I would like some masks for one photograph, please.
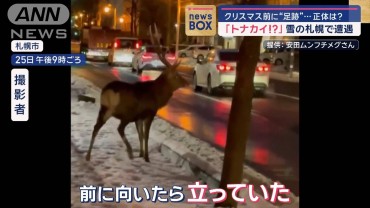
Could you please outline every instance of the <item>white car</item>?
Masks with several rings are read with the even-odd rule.
[[[198,47],[194,48],[193,53],[193,58],[198,60],[202,60],[206,57],[207,57],[209,53],[214,53],[214,51],[215,51],[217,47],[213,46],[200,46],[202,47]]]
[[[164,63],[159,59],[155,46],[149,45],[148,45],[144,47],[136,54],[135,55],[132,60],[132,69],[133,71],[137,71],[139,73],[146,69],[163,69],[166,67]],[[161,49],[166,53],[165,57],[170,64],[174,64],[176,58],[174,54],[170,52],[168,48],[164,47]]]
[[[194,91],[200,91],[204,86],[209,94],[214,94],[216,88],[231,88],[234,86],[236,75],[236,70],[238,50],[232,49],[221,49],[219,50],[215,50],[215,53],[209,54],[206,59],[197,63],[194,69],[193,79],[193,83],[192,87]],[[270,66],[262,62],[258,62],[256,68],[254,79],[254,87],[256,91],[263,94],[268,87],[269,83],[269,78]]]
[[[205,46],[203,45],[190,45],[188,46],[183,49],[179,50],[178,55],[179,53],[179,57],[183,58],[188,57],[192,57],[193,55],[193,51],[200,47]]]
[[[97,61],[107,61],[109,53],[109,49],[85,49],[87,50],[81,52],[86,55],[86,59],[88,60]]]
[[[137,38],[131,37],[116,37],[109,52],[108,57],[108,65],[119,65],[131,67],[132,65],[132,59],[135,53],[136,53],[140,50],[141,46],[141,42]]]

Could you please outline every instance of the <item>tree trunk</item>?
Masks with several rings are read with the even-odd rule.
[[[254,92],[254,86],[253,81],[256,65],[259,58],[260,45],[262,37],[258,36],[259,37],[244,37],[239,50],[238,62],[236,70],[236,77],[231,108],[228,125],[227,138],[223,168],[220,186],[220,188],[226,190],[227,194],[227,199],[223,202],[219,204],[216,204],[216,207],[237,207],[237,203],[231,198],[232,189],[227,189],[227,184],[239,184],[242,182],[243,170],[243,166],[245,157],[246,145],[247,139],[250,131],[251,121],[252,100]]]
[[[225,201],[221,203],[215,204],[215,207],[237,207],[237,202],[232,197],[232,189],[227,189],[227,184],[239,184],[242,182],[243,174],[243,168],[245,156],[247,140],[249,135],[251,124],[251,119],[252,101],[254,93],[254,86],[253,82],[256,66],[259,59],[262,36],[247,36],[243,38],[239,49],[238,60],[236,71],[236,78],[233,93],[233,98],[229,118],[224,160],[220,185],[220,188],[226,191],[227,197]],[[264,4],[266,0],[238,0],[237,4]]]
[[[133,34],[136,38],[137,34],[137,5],[138,1],[137,3],[138,0],[134,0],[134,5],[133,9],[134,7],[133,12],[134,12],[133,14],[134,18],[133,27],[134,31],[133,29]]]
[[[166,45],[169,46],[171,45],[171,38],[172,26],[173,28],[171,19],[172,17],[172,0],[168,0],[167,3],[167,18],[168,16],[167,25],[166,41]]]
[[[131,25],[130,23],[131,36],[134,36],[134,26],[135,16],[134,18],[135,10],[135,0],[131,0]]]

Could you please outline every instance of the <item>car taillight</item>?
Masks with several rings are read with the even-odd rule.
[[[217,65],[217,70],[221,72],[223,72],[232,71],[233,69],[233,67],[225,64],[219,64],[221,65]]]
[[[270,71],[269,66],[265,65],[261,66],[257,66],[256,69],[257,72],[269,72]]]
[[[166,58],[170,60],[175,60],[175,56],[173,55],[171,55]]]
[[[137,41],[135,44],[135,48],[138,49],[140,48],[142,44],[141,45],[141,41]]]
[[[120,40],[116,40],[114,44],[114,48],[119,48],[120,44]]]
[[[149,54],[143,54],[142,57],[144,59],[151,59],[153,57]]]

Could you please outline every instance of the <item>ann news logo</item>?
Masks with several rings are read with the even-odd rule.
[[[217,32],[216,25],[216,6],[214,5],[188,5],[185,10],[186,35],[189,36],[212,36],[216,35],[216,30]]]

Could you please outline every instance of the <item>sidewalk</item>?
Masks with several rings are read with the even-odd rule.
[[[287,82],[299,83],[299,72],[294,71],[290,76],[290,73],[288,72],[270,72],[270,79],[278,80],[282,81]]]
[[[157,185],[168,188],[177,185],[183,186],[186,199],[191,198],[191,191],[187,189],[187,185],[192,184],[199,180],[208,184],[209,189],[218,187],[221,174],[223,159],[223,153],[206,143],[190,135],[185,131],[175,127],[163,120],[156,117],[153,123],[150,133],[149,146],[151,163],[145,163],[143,159],[135,157],[134,160],[129,160],[125,151],[125,147],[117,132],[118,121],[112,118],[102,129],[96,139],[92,154],[91,162],[85,162],[84,157],[87,150],[92,128],[95,122],[99,106],[100,89],[84,79],[76,76],[72,76],[72,136],[71,140],[72,162],[72,179],[71,190],[73,207],[91,207],[94,203],[83,206],[79,202],[79,186],[86,185],[113,187],[124,185],[142,188]],[[242,191],[240,196],[247,199],[247,205],[241,205],[237,207],[260,208],[273,208],[280,207],[299,208],[299,198],[289,194],[292,203],[279,206],[263,199],[263,195],[257,193],[260,199],[257,203],[251,202],[246,191]],[[245,165],[243,183],[252,184],[257,188],[261,185],[268,185],[274,182]],[[185,202],[165,204],[158,202],[154,204],[144,199],[144,203],[136,203],[137,207],[183,207],[212,207],[211,203],[203,206],[189,204]],[[126,129],[126,135],[134,150],[134,156],[138,156],[138,140],[135,126],[131,123]],[[79,94],[87,95],[96,98],[97,103],[93,104],[82,102],[78,102],[76,98]],[[106,207],[115,207],[118,203],[108,203]],[[206,198],[213,198],[208,194]],[[101,203],[96,204],[103,208]]]

